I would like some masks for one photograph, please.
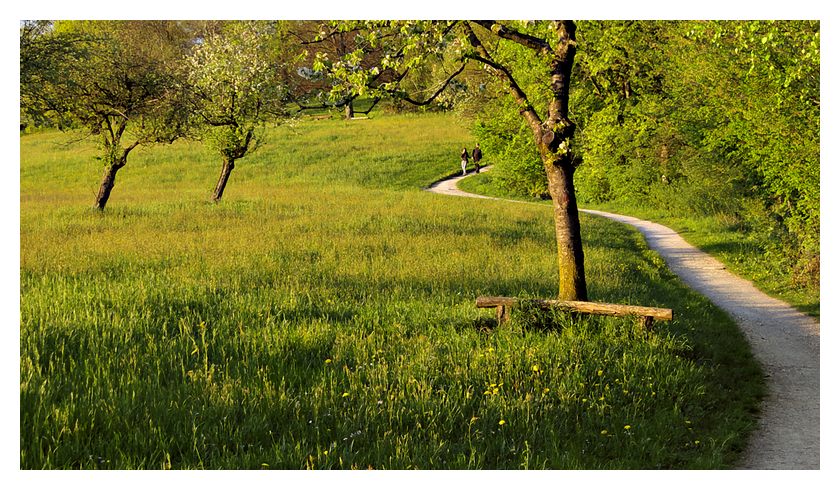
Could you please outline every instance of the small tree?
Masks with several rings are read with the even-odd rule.
[[[63,21],[47,26],[43,23],[38,32],[29,31],[25,42],[21,40],[22,103],[28,110],[58,121],[60,127],[70,124],[81,125],[100,140],[101,153],[99,158],[106,168],[94,204],[97,209],[104,210],[115,184],[117,172],[126,165],[129,152],[141,145],[172,142],[184,133],[186,113],[176,64],[182,57],[187,39],[178,23],[165,21]]]
[[[215,203],[221,200],[235,163],[257,147],[258,133],[269,117],[283,115],[287,91],[277,75],[282,72],[270,56],[270,40],[275,31],[273,22],[230,22],[217,33],[209,33],[197,43],[188,61],[190,85],[194,94],[194,110],[200,126],[200,137],[223,158],[220,176],[211,198]]]

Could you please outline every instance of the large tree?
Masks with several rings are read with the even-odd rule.
[[[276,22],[236,21],[230,22],[213,32],[206,33],[195,47],[188,61],[189,80],[194,102],[193,111],[197,117],[201,138],[220,154],[222,161],[221,172],[211,198],[215,203],[221,200],[236,161],[244,157],[256,147],[258,140],[258,132],[268,119],[285,115],[284,105],[288,99],[288,92],[281,75],[284,71],[281,61],[271,57],[271,41],[278,34]]]
[[[531,143],[540,156],[553,204],[559,271],[558,298],[568,300],[587,300],[587,294],[584,270],[584,255],[573,179],[578,163],[572,145],[575,128],[569,114],[569,91],[576,50],[575,23],[570,21],[524,22],[476,21],[377,21],[333,23],[325,36],[335,32],[354,32],[355,50],[341,58],[331,58],[328,53],[318,53],[315,70],[328,70],[339,82],[334,88],[334,93],[340,95],[351,89],[362,95],[377,97],[392,96],[420,104],[427,103],[442,94],[455,77],[463,72],[468,63],[477,63],[513,101],[514,109],[526,123],[531,133]],[[436,85],[423,84],[427,91],[418,95],[407,89],[416,78],[431,72],[439,74],[440,82]],[[378,64],[368,67],[361,65],[361,57],[375,49],[381,53]]]
[[[183,134],[186,118],[178,67],[191,39],[181,23],[166,21],[60,21],[26,33],[26,43],[22,32],[21,61],[22,103],[43,116],[59,120],[64,125],[80,125],[99,140],[104,171],[94,205],[98,209],[104,209],[115,185],[117,172],[126,165],[129,152],[141,145],[171,142]]]

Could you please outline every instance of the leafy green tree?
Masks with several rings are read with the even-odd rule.
[[[356,49],[339,59],[332,58],[326,53],[319,53],[314,68],[319,71],[326,70],[338,81],[334,86],[334,95],[349,90],[372,97],[396,97],[417,104],[428,104],[442,94],[452,81],[465,70],[467,63],[474,63],[489,76],[499,90],[512,100],[514,109],[521,117],[530,133],[530,143],[539,156],[553,203],[559,269],[558,298],[572,300],[587,300],[580,226],[573,177],[579,162],[571,145],[576,126],[569,117],[569,91],[577,44],[575,23],[571,21],[530,22],[464,21],[377,21],[372,22],[340,22],[332,26],[339,31],[356,31]],[[429,88],[419,95],[411,91],[413,78],[430,72],[429,67],[435,67],[434,73],[440,73],[440,83],[426,83],[420,85]],[[382,53],[378,64],[368,68],[360,63],[364,54],[375,47]]]
[[[279,76],[283,71],[279,61],[270,57],[271,40],[276,32],[276,25],[270,22],[245,21],[228,23],[218,32],[210,32],[195,46],[188,60],[189,80],[194,96],[194,112],[197,117],[202,139],[222,156],[222,169],[212,196],[212,201],[220,201],[236,162],[255,149],[258,143],[258,132],[269,118],[285,115],[284,105],[288,100],[288,91]]]
[[[739,167],[746,176],[743,183],[750,195],[760,200],[768,215],[778,223],[775,234],[767,238],[793,268],[795,281],[819,284],[820,162],[820,26],[818,21],[727,21],[692,24],[687,36],[694,42],[695,50],[703,54],[713,69],[697,78],[709,88],[703,92],[695,85],[683,84],[678,95],[681,99],[696,101],[705,96],[706,113],[717,122],[706,132],[702,148],[711,154],[722,156],[730,165]],[[699,115],[686,106],[687,112],[696,121]]]
[[[183,134],[186,120],[186,109],[177,67],[189,40],[178,23],[165,21],[60,21],[39,33],[21,53],[22,75],[22,93],[29,108],[43,117],[58,121],[61,126],[69,124],[81,125],[92,135],[99,138],[101,149],[100,158],[106,168],[94,203],[97,209],[104,209],[115,185],[117,172],[126,165],[129,153],[138,146],[159,143],[170,143]]]
[[[578,196],[587,202],[624,201],[681,215],[721,216],[767,248],[768,264],[786,263],[796,282],[819,282],[819,22],[808,21],[581,21],[569,105],[577,128],[574,148],[583,161],[576,174]],[[536,171],[540,163],[530,145],[522,137],[528,126],[509,115],[510,107],[498,104],[484,108],[476,131],[490,154],[492,149],[500,163],[495,179],[521,193],[539,194],[546,180]],[[539,74],[539,63],[530,63],[530,70]],[[519,74],[520,81],[534,75]]]

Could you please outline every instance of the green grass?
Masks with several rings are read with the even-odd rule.
[[[731,221],[719,216],[674,216],[666,211],[624,202],[598,203],[581,203],[580,207],[628,215],[660,223],[673,229],[690,243],[721,261],[734,273],[751,281],[757,288],[770,295],[785,301],[804,313],[819,318],[820,314],[820,293],[818,285],[813,287],[793,284],[789,277],[789,271],[784,270],[777,260],[768,255],[759,238],[742,233]],[[465,191],[489,196],[528,201],[539,201],[532,197],[513,194],[494,183],[491,173],[470,177],[459,182],[459,188]]]
[[[534,312],[518,311],[504,327],[494,327],[493,312],[474,308],[476,295],[553,296],[556,262],[550,210],[542,206],[452,198],[419,190],[457,167],[457,149],[470,138],[450,116],[400,116],[358,121],[307,121],[295,129],[271,128],[261,151],[237,164],[222,204],[207,204],[220,162],[194,142],[132,153],[104,214],[90,210],[100,169],[89,161],[95,150],[86,144],[63,147],[68,136],[49,132],[21,138],[21,207],[20,468],[287,468],[530,468],[720,468],[732,465],[746,442],[763,389],[761,373],[734,323],[705,299],[682,285],[635,232],[605,220],[582,216],[590,295],[594,300],[672,307],[676,320],[639,332],[631,319],[553,317],[550,329],[534,328]]]

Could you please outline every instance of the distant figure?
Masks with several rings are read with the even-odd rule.
[[[467,163],[469,159],[469,155],[465,146],[462,150],[461,155],[461,159],[462,175],[466,175],[466,169]]]
[[[477,175],[480,171],[480,163],[479,163],[482,158],[482,153],[478,143],[476,143],[475,147],[472,152],[472,157],[475,164]]]

